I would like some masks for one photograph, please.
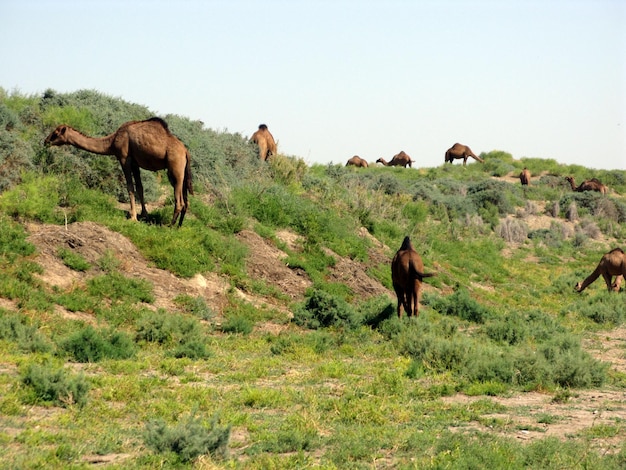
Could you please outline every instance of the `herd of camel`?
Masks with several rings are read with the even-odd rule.
[[[188,195],[193,193],[190,154],[185,145],[171,133],[166,122],[162,118],[155,117],[142,121],[130,121],[123,124],[112,134],[99,138],[87,136],[67,125],[60,125],[43,141],[46,146],[70,145],[95,154],[114,155],[120,163],[125,178],[130,201],[130,220],[137,220],[135,196],[139,197],[142,218],[147,216],[140,169],[152,171],[167,170],[168,179],[174,190],[174,213],[170,225],[181,226],[189,206]],[[397,313],[400,318],[404,309],[409,317],[418,315],[419,301],[422,280],[435,275],[425,272],[422,260],[411,244],[409,237],[406,237],[391,262],[392,282],[397,298]],[[626,273],[626,256],[620,248],[616,248],[603,256],[594,272],[583,281],[576,284],[576,291],[581,292],[602,274],[609,291],[619,291],[622,280]],[[257,145],[260,159],[264,161],[277,153],[275,141],[266,124],[261,124],[249,140]],[[484,164],[483,159],[474,154],[468,146],[457,143],[445,152],[445,162],[452,162],[456,159],[462,159],[465,166],[469,156]],[[595,178],[585,181],[576,187],[573,177],[566,177],[573,191],[598,191],[605,195],[608,188]],[[388,162],[381,158],[376,161],[386,166],[410,167],[414,161],[402,150]],[[357,156],[348,159],[346,166],[368,167],[368,162]],[[522,186],[530,183],[530,173],[525,167],[519,176]]]

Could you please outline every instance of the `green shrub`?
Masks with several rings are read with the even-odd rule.
[[[152,303],[154,301],[153,287],[148,280],[140,279],[133,279],[126,277],[116,271],[92,278],[87,281],[88,293],[94,297],[103,297],[118,301],[141,302]]]
[[[42,353],[52,351],[52,346],[42,334],[36,325],[31,325],[27,317],[16,313],[8,313],[0,308],[0,339],[11,341],[15,342],[21,350],[29,352],[37,352]]]
[[[61,342],[60,348],[76,361],[85,363],[90,362],[98,362],[105,359],[126,359],[135,356],[135,346],[131,338],[125,333],[114,330],[97,330],[90,326],[87,326]]]
[[[523,342],[529,336],[529,329],[524,318],[516,313],[512,313],[499,317],[485,325],[484,329],[488,337],[492,340],[506,344],[513,345]]]
[[[429,306],[433,309],[444,315],[449,315],[458,317],[465,320],[477,323],[483,323],[487,318],[493,315],[487,308],[482,306],[469,296],[469,292],[463,288],[458,288],[454,293],[448,296],[444,297],[435,294],[431,295],[424,295],[424,304]]]
[[[210,455],[216,458],[225,459],[228,454],[228,445],[230,437],[230,426],[220,427],[215,417],[207,424],[203,423],[201,419],[192,416],[175,426],[169,426],[162,420],[156,420],[147,422],[144,433],[144,442],[150,448],[159,453],[171,452],[177,455],[181,462],[186,463],[190,462],[202,455]]]
[[[89,387],[88,383],[82,375],[73,375],[69,373],[62,368],[55,369],[49,366],[43,366],[30,363],[22,374],[22,382],[31,392],[26,401],[31,404],[52,404],[65,407],[77,404],[82,407],[86,404]]]
[[[254,328],[254,323],[246,316],[242,314],[235,314],[233,315],[229,315],[228,317],[222,325],[221,330],[226,333],[229,333],[246,335],[250,334]]]
[[[294,312],[293,321],[300,326],[312,329],[324,328],[334,326],[343,326],[351,328],[359,325],[361,321],[353,307],[344,300],[333,295],[320,290],[315,290],[305,301],[303,305],[299,306]]]
[[[185,312],[190,314],[203,320],[208,320],[214,317],[215,313],[210,309],[203,296],[191,296],[186,294],[182,294],[173,299],[174,303]]]
[[[76,271],[84,271],[88,270],[91,266],[81,255],[70,250],[66,248],[60,248],[57,253],[59,257],[67,267]]]
[[[137,322],[135,338],[138,342],[144,342],[155,343],[167,346],[172,346],[173,350],[168,354],[175,357],[187,357],[193,359],[202,359],[210,356],[204,337],[202,327],[196,318],[190,318],[180,315],[173,315],[161,309],[156,312],[149,311]]]

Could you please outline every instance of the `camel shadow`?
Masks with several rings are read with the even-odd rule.
[[[395,308],[393,304],[389,303],[385,308],[376,315],[370,318],[367,318],[364,323],[368,326],[374,329],[378,329],[381,323],[395,316]]]

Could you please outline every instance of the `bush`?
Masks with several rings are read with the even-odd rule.
[[[230,426],[220,427],[216,419],[212,419],[208,424],[204,424],[200,419],[191,416],[186,420],[173,427],[168,426],[163,420],[155,420],[147,423],[144,434],[144,441],[146,445],[159,453],[174,452],[183,463],[188,463],[202,455],[210,455],[217,458],[226,458],[228,454],[228,444],[230,437]]]
[[[17,314],[9,314],[0,309],[0,339],[16,342],[21,350],[29,352],[49,352],[53,347],[38,330],[38,327],[28,323],[27,317]]]
[[[468,291],[460,287],[452,294],[446,297],[442,297],[437,295],[424,295],[424,304],[428,305],[433,309],[444,315],[449,315],[458,317],[468,321],[479,323],[483,323],[488,317],[492,316],[490,311],[471,298]]]
[[[97,331],[92,326],[88,326],[72,335],[61,343],[60,347],[75,360],[79,362],[98,362],[105,359],[126,359],[135,356],[135,346],[131,338],[125,333],[114,330],[103,330]]]
[[[320,290],[316,290],[304,301],[306,302],[295,310],[293,320],[297,325],[311,329],[315,329],[336,326],[355,327],[361,323],[356,312],[353,307],[344,300]]]
[[[138,322],[135,337],[136,341],[143,341],[168,346],[172,346],[175,348],[169,354],[175,357],[187,357],[193,359],[203,359],[209,357],[210,355],[205,342],[201,325],[196,318],[187,318],[181,315],[173,315],[161,309],[156,312],[147,312]]]
[[[508,242],[521,243],[528,238],[528,226],[523,221],[516,219],[512,219],[506,218],[495,229],[496,234]]]
[[[49,366],[43,366],[31,364],[26,369],[22,376],[22,383],[28,387],[32,393],[27,402],[34,404],[51,403],[60,406],[65,407],[77,404],[82,407],[86,404],[89,388],[88,384],[82,375],[71,375],[62,368],[54,369]]]
[[[230,333],[248,335],[253,331],[254,325],[252,321],[244,315],[237,314],[229,316],[226,320],[222,325],[221,330],[226,333]]]
[[[89,294],[95,297],[103,297],[118,301],[141,302],[152,303],[154,300],[153,287],[147,280],[141,279],[134,279],[128,278],[117,272],[113,272],[89,279],[87,283]]]

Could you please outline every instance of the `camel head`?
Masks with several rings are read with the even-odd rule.
[[[582,290],[582,282],[578,282],[575,287],[576,292],[581,292]]]
[[[56,146],[63,145],[67,142],[66,138],[66,134],[68,127],[67,125],[60,125],[45,139],[44,144],[46,146]]]

